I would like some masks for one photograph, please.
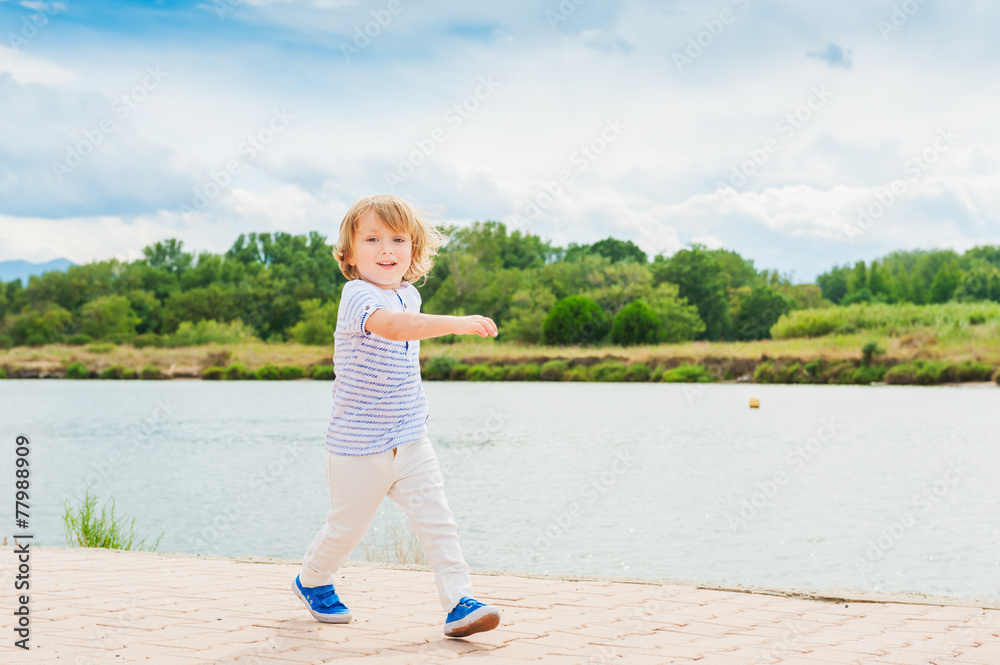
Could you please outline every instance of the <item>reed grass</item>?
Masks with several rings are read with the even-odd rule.
[[[355,551],[353,556],[358,556],[361,560],[378,563],[428,566],[423,549],[414,533],[408,526],[400,527],[390,523],[380,529],[376,527],[372,529]]]
[[[139,538],[134,528],[134,517],[129,522],[126,530],[126,516],[115,516],[115,501],[110,497],[100,509],[100,515],[97,511],[98,500],[88,488],[80,505],[74,508],[66,499],[63,517],[66,539],[70,546],[107,548],[112,549],[155,552],[163,536],[163,532],[151,545],[146,545],[147,537]]]

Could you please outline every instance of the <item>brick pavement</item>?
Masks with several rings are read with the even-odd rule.
[[[0,664],[63,663],[82,665],[111,663],[287,665],[321,663],[442,663],[464,658],[478,664],[544,663],[585,665],[603,663],[733,665],[780,663],[791,665],[869,664],[878,665],[1000,665],[1000,611],[973,606],[943,605],[924,598],[918,603],[838,601],[671,584],[651,584],[598,580],[573,581],[490,574],[474,575],[478,595],[503,611],[500,629],[461,640],[445,639],[431,572],[348,565],[338,574],[337,589],[354,612],[355,620],[348,625],[324,625],[313,620],[289,588],[299,564],[286,561],[247,561],[208,557],[46,547],[31,550],[31,651],[16,649],[12,630],[14,558],[9,546],[0,552],[2,585]]]

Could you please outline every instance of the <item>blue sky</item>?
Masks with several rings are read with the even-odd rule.
[[[1000,23],[1000,6],[985,1],[823,2],[724,0],[709,3],[576,0],[492,3],[314,0],[210,0],[202,2],[39,2],[0,0],[0,260],[138,258],[144,245],[174,236],[192,250],[224,251],[241,231],[320,232],[332,238],[346,208],[360,195],[391,191],[411,200],[440,221],[458,223],[495,218],[563,245],[614,236],[635,241],[649,253],[674,252],[692,242],[727,247],[806,282],[835,263],[876,257],[896,248],[968,247],[1000,241],[1000,151],[995,100],[1000,98],[1000,47],[991,30]]]

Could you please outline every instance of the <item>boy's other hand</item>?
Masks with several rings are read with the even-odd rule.
[[[458,321],[456,328],[455,334],[476,334],[483,338],[490,336],[496,337],[498,334],[498,329],[496,324],[491,318],[479,315],[472,315],[468,316],[456,317]]]

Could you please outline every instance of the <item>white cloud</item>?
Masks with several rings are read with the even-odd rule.
[[[85,227],[118,218],[129,242],[145,242],[143,232],[182,233],[192,246],[224,248],[244,230],[318,230],[330,234],[347,204],[358,196],[388,189],[383,175],[439,128],[445,137],[398,191],[421,205],[442,208],[446,220],[513,219],[564,169],[572,170],[575,182],[532,223],[532,230],[560,244],[593,241],[610,235],[633,240],[651,254],[701,240],[754,255],[761,266],[797,270],[804,278],[862,252],[996,240],[1000,204],[995,193],[1000,135],[993,113],[989,51],[989,7],[941,13],[929,5],[888,42],[874,28],[884,9],[857,1],[836,8],[788,2],[752,4],[681,74],[670,57],[714,12],[698,3],[582,5],[553,31],[536,3],[409,5],[349,64],[339,51],[340,40],[371,19],[371,4],[259,1],[237,5],[222,36],[179,42],[68,44],[63,54],[37,49],[8,84],[7,106],[0,99],[0,212],[34,224],[42,216]],[[43,186],[51,161],[106,112],[111,99],[130,87],[146,63],[161,62],[171,76],[151,98],[66,187]],[[206,178],[232,158],[245,135],[258,131],[276,105],[295,113],[294,123],[188,228],[176,216],[178,208]],[[861,205],[903,172],[906,161],[932,144],[938,128],[953,125],[958,141],[874,227],[850,244],[842,233]],[[738,191],[725,196],[716,185],[773,137],[779,146]],[[617,116],[628,128],[582,171],[573,156]],[[480,77],[492,75],[501,84],[456,126],[445,119],[448,111],[475,91]],[[778,123],[803,108],[818,85],[833,95],[786,136]],[[849,44],[852,67],[830,67],[837,53],[828,49],[822,62],[804,55],[824,44]],[[37,252],[43,237],[24,233],[25,251]],[[23,258],[8,237],[8,258]]]
[[[71,69],[47,60],[27,54],[23,50],[0,46],[0,78],[5,74],[9,74],[13,80],[19,83],[43,83],[47,85],[59,85],[78,78],[78,74]]]

